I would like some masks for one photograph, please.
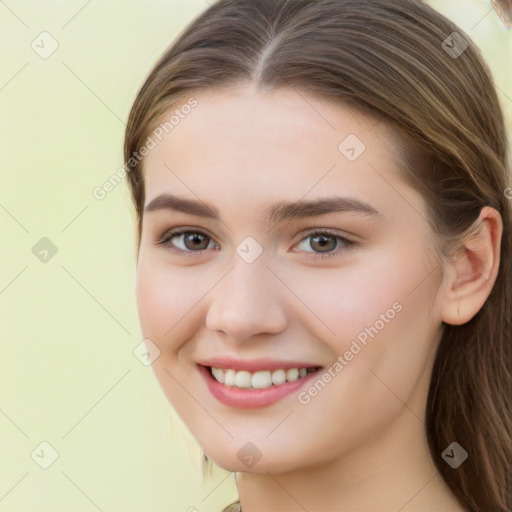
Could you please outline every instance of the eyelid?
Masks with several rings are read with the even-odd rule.
[[[306,229],[300,236],[299,242],[313,235],[325,234],[333,237],[337,237],[345,240],[348,242],[356,243],[355,236],[349,234],[344,231],[331,228],[325,228],[311,227],[313,228]]]

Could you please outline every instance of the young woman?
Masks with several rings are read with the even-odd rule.
[[[142,333],[156,354],[153,369],[171,403],[210,460],[235,474],[240,501],[226,509],[247,512],[290,511],[459,511],[504,512],[511,507],[510,454],[511,191],[503,116],[488,69],[472,42],[458,27],[422,2],[409,0],[219,0],[191,23],[158,62],[138,94],[130,114],[125,141],[126,167],[138,219],[137,299]]]

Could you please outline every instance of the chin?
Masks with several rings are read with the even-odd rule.
[[[209,460],[224,470],[232,472],[242,472],[260,474],[270,473],[275,474],[284,473],[300,469],[304,466],[304,460],[312,461],[306,456],[298,458],[296,453],[291,456],[288,450],[282,453],[270,446],[261,449],[261,451],[249,443],[244,443],[241,447],[232,445],[221,446],[217,445],[213,451],[204,450]],[[268,452],[267,456],[264,452]]]

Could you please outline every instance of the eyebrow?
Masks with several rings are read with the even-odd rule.
[[[385,216],[369,204],[353,198],[334,196],[307,201],[281,202],[272,205],[265,210],[265,220],[271,224],[277,224],[284,221],[309,217],[331,213],[342,212],[349,212],[378,219]],[[199,200],[189,199],[166,193],[158,196],[147,204],[144,211],[148,212],[160,210],[170,210],[212,219],[220,219],[219,211],[211,205]]]

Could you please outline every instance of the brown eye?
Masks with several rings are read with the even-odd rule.
[[[191,232],[184,232],[183,235],[183,243],[185,247],[189,250],[203,250],[208,248],[210,238],[201,233]]]
[[[157,244],[182,253],[190,253],[203,251],[209,248],[218,248],[218,245],[206,234],[200,231],[182,230],[170,230],[165,233],[157,243]]]
[[[339,255],[342,253],[355,248],[357,243],[349,240],[337,233],[331,233],[330,231],[321,231],[311,232],[299,242],[296,247],[299,252],[304,252],[308,253],[313,257],[320,258],[331,257]]]
[[[328,252],[336,249],[337,241],[336,237],[332,236],[326,236],[321,234],[319,235],[310,236],[310,244],[311,248],[317,252]]]

